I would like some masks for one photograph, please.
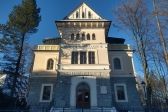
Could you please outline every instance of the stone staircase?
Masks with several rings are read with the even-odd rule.
[[[68,108],[54,108],[52,107],[50,111],[51,112],[116,112],[118,111],[114,108],[116,107],[108,108],[96,108],[86,109],[82,109]]]

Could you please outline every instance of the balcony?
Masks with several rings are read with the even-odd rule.
[[[50,51],[56,51],[60,49],[60,46],[58,45],[38,45],[35,49],[35,50],[42,51],[47,51],[45,50]]]

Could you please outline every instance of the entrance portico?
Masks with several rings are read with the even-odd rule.
[[[71,82],[70,99],[70,105],[71,107],[82,108],[87,108],[96,107],[97,105],[97,96],[96,81],[96,77],[92,76],[74,76],[73,78],[72,76]]]
[[[90,108],[90,89],[87,83],[83,82],[79,84],[78,85],[76,89],[76,108]]]

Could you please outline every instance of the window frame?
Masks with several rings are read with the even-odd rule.
[[[76,40],[80,40],[80,34],[78,32],[76,35]]]
[[[42,84],[41,87],[40,98],[40,102],[51,102],[52,101],[53,89],[53,84]],[[43,100],[44,87],[46,86],[50,86],[51,87],[50,96],[49,100]]]
[[[72,53],[71,53],[71,64],[78,64],[80,62],[78,61],[79,52],[78,51],[72,51]],[[73,53],[77,53],[77,56],[76,56],[77,58],[76,58],[73,56]],[[75,61],[77,59],[77,61]],[[76,63],[76,62],[78,62]],[[75,54],[74,55],[75,55]]]
[[[89,33],[88,32],[86,36],[87,40],[91,40],[91,38]]]
[[[111,62],[113,70],[116,71],[123,71],[123,69],[124,71],[123,60],[121,56],[115,56],[112,58],[112,62]],[[116,58],[118,58],[120,61],[121,69],[115,69],[114,60]]]
[[[85,35],[86,34],[82,33],[81,40],[86,40]]]
[[[89,10],[88,14],[88,18],[91,19],[92,17],[91,16],[91,12]]]
[[[98,62],[96,61],[96,52],[95,51],[85,51],[85,50],[73,51],[71,52],[71,64],[96,64]],[[94,56],[94,61],[91,59],[91,62],[94,62],[94,63],[90,63],[90,59],[89,59],[90,58],[89,55],[90,53],[94,53],[94,55],[93,56],[91,56],[93,58],[93,56]],[[85,57],[83,57],[84,60],[85,60],[85,63],[81,63],[82,58],[81,60],[82,57],[81,54],[83,52],[85,53]],[[74,53],[76,53],[76,57]],[[76,63],[73,62],[76,62]],[[76,61],[75,61],[76,60]]]
[[[92,35],[92,40],[96,40],[96,36],[94,32]]]
[[[71,35],[71,40],[75,40],[75,36],[73,32]]]
[[[79,12],[77,10],[76,14],[76,18],[79,18]]]
[[[128,96],[126,95],[128,95],[127,91],[126,84],[122,83],[116,83],[114,84],[115,98],[116,102],[128,102]],[[118,99],[117,86],[123,86],[124,90],[124,94],[125,98],[124,100],[120,100]]]
[[[82,12],[82,18],[85,18],[85,14],[86,13]]]
[[[94,51],[88,51],[88,64],[95,64],[95,52]],[[90,53],[91,53],[91,57],[90,57]],[[93,61],[94,60],[94,63],[92,63]],[[94,59],[92,59],[94,57]],[[92,53],[94,53],[92,54]],[[93,55],[94,54],[94,55]]]
[[[54,60],[51,58],[50,57],[47,61],[47,65],[46,63],[47,67],[46,65],[46,70],[54,70]],[[49,62],[51,59],[52,63],[52,67],[49,66],[51,66],[51,62]]]
[[[79,59],[80,63],[81,64],[87,64],[87,52],[85,51],[81,51],[78,53],[80,56],[80,61]],[[82,55],[83,52],[85,55]]]

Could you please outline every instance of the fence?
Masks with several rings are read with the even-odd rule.
[[[4,109],[0,108],[0,112],[164,112],[168,112],[168,108],[162,108],[154,107],[146,108],[143,110],[138,109],[136,108],[131,109],[128,111],[128,109],[124,108],[120,108],[116,110],[115,108],[100,108],[96,107],[98,108],[88,109],[84,109],[68,108],[51,108],[51,109],[47,107],[40,107],[38,106],[33,108],[27,109],[22,109],[14,108],[10,108]]]

